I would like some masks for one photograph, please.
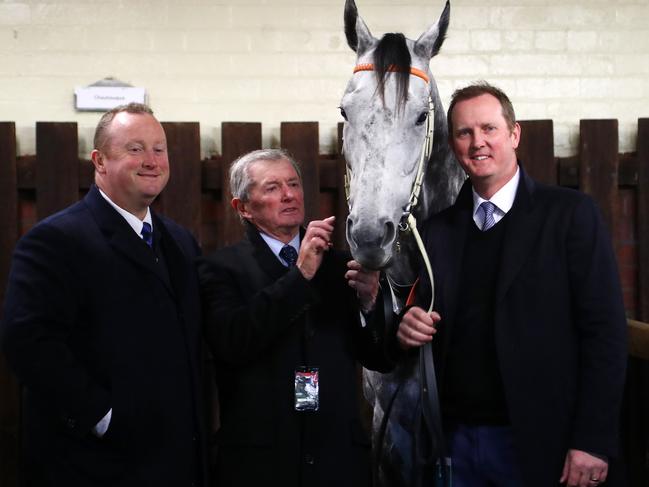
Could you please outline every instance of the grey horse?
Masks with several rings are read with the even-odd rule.
[[[429,65],[442,46],[450,19],[450,5],[448,1],[438,21],[414,41],[399,34],[385,34],[380,40],[374,37],[358,13],[354,0],[346,0],[344,16],[346,37],[349,45],[357,54],[356,66],[341,101],[341,113],[344,119],[343,148],[348,170],[348,195],[350,212],[347,220],[346,235],[353,257],[367,268],[384,269],[390,286],[394,313],[400,311],[419,270],[418,255],[411,231],[404,231],[406,216],[411,213],[420,224],[430,215],[452,204],[465,177],[449,148],[446,118]],[[413,486],[417,475],[414,463],[414,433],[420,409],[419,371],[415,359],[403,359],[392,373],[382,374],[366,370],[364,374],[364,393],[373,408],[373,439],[375,486]],[[413,187],[420,171],[423,176],[420,194],[413,197]],[[432,138],[432,149],[422,156],[427,135]]]

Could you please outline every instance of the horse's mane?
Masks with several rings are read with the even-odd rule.
[[[385,103],[385,85],[386,77],[389,72],[396,71],[393,73],[397,78],[397,106],[400,110],[407,102],[411,62],[411,56],[407,46],[405,36],[400,33],[387,33],[380,40],[374,52],[374,68],[378,83],[377,90],[379,92],[382,102]]]

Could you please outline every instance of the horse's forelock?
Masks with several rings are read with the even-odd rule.
[[[407,100],[410,74],[411,60],[411,56],[404,35],[400,33],[388,33],[383,36],[379,42],[374,52],[374,66],[378,84],[377,89],[383,102],[385,101],[385,82],[391,66],[397,67],[397,71],[393,73],[397,78],[397,106],[400,108],[404,106]]]

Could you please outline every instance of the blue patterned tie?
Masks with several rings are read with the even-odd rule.
[[[486,231],[495,225],[495,222],[493,214],[496,207],[493,203],[489,201],[484,201],[480,206],[484,213],[484,218],[483,222],[482,231]]]
[[[144,241],[148,246],[152,248],[153,242],[153,238],[151,225],[147,222],[143,222],[143,226],[141,232],[142,237]]]
[[[279,255],[288,265],[288,267],[292,267],[297,261],[298,254],[294,247],[286,245],[280,250]]]

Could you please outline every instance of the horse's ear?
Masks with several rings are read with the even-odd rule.
[[[445,39],[449,23],[450,15],[450,0],[447,0],[446,5],[437,23],[433,25],[417,39],[414,48],[415,53],[419,56],[425,59],[430,59],[438,53]]]
[[[354,51],[360,56],[372,45],[374,38],[363,20],[359,15],[354,0],[346,0],[344,14],[345,35],[349,46]]]

